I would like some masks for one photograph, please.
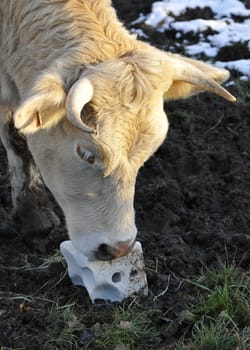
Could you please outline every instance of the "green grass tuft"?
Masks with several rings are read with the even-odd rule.
[[[48,340],[47,345],[51,346],[55,350],[66,350],[77,349],[78,345],[78,337],[75,333],[81,329],[81,324],[75,314],[76,312],[74,303],[68,304],[61,306],[55,302],[52,306],[47,316],[46,321],[47,327],[49,327],[53,336]]]
[[[114,315],[114,319],[112,323],[108,325],[103,329],[97,332],[94,343],[95,345],[100,347],[100,349],[104,350],[108,350],[113,349],[117,346],[123,346],[129,349],[138,349],[142,345],[150,341],[153,337],[157,337],[158,333],[156,329],[152,325],[151,318],[152,320],[152,311],[140,311],[132,309],[117,308]],[[88,348],[91,349],[91,346]]]
[[[188,280],[188,282],[195,286],[198,293],[198,297],[196,303],[182,313],[181,317],[181,321],[190,323],[191,335],[187,338],[181,339],[175,350],[195,349],[200,350],[246,350],[250,349],[250,276],[233,266],[224,265],[220,270],[206,270],[197,281],[192,281]]]

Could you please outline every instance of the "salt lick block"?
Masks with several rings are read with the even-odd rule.
[[[66,260],[68,267],[68,273],[74,285],[84,286],[87,290],[93,304],[97,300],[104,300],[114,302],[119,302],[126,298],[135,294],[145,296],[148,294],[148,290],[142,248],[140,242],[136,242],[133,249],[127,256],[109,261],[105,261],[95,260],[91,261],[83,254],[75,248],[70,240],[60,243],[60,249]]]

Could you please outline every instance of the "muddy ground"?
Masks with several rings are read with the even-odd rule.
[[[146,344],[137,346],[141,349],[173,349],[178,339],[182,334],[183,326],[178,320],[179,313],[195,298],[191,286],[185,283],[184,278],[195,278],[203,266],[211,267],[226,262],[235,263],[243,269],[249,269],[250,261],[250,96],[250,81],[245,81],[229,87],[230,91],[238,97],[237,104],[231,104],[214,95],[204,94],[188,100],[168,103],[166,109],[171,127],[166,141],[141,170],[137,180],[135,201],[136,217],[139,233],[139,239],[143,245],[150,292],[148,298],[135,300],[139,308],[145,309],[151,308],[157,310],[151,322],[160,333]],[[10,199],[7,164],[4,149],[0,148],[0,311],[0,349],[48,350],[57,348],[50,341],[64,326],[63,321],[49,322],[48,313],[53,301],[60,301],[60,305],[71,302],[77,305],[77,313],[86,314],[85,322],[76,333],[78,344],[75,348],[84,349],[96,325],[109,324],[114,306],[92,306],[83,288],[73,286],[65,273],[65,268],[61,262],[49,264],[43,268],[39,268],[46,258],[53,256],[61,241],[68,238],[63,223],[51,229],[49,233],[41,236],[36,232],[21,236],[16,223],[7,218],[10,211]],[[117,0],[113,2],[117,7],[119,15],[128,25],[142,12],[146,13],[150,11],[152,1],[132,1],[128,3],[123,0]],[[167,48],[172,45],[173,33],[158,33],[149,28],[143,28],[149,36],[149,41],[160,47]],[[92,344],[89,349],[103,349]],[[237,79],[237,73],[233,71],[233,76]],[[196,40],[190,36],[189,40]],[[177,49],[181,52],[181,46]]]

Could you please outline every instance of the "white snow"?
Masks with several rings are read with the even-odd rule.
[[[225,62],[219,61],[216,62],[216,66],[220,67],[221,68],[226,68],[236,70],[247,76],[250,76],[250,60],[248,59],[239,59],[241,60],[233,61],[229,61]]]
[[[206,30],[210,28],[216,31],[220,31],[227,27],[227,23],[223,20],[213,20],[197,19],[193,19],[195,20],[175,22],[171,24],[171,27],[177,30],[177,31],[181,31],[185,33],[190,32],[201,32]]]
[[[163,0],[154,2],[152,6],[152,12],[148,15],[141,15],[138,21],[143,22],[148,26],[155,27],[158,31],[163,32],[167,30],[173,29],[177,32],[176,37],[177,41],[184,34],[191,32],[196,33],[200,39],[196,45],[186,43],[185,50],[187,55],[194,56],[204,53],[208,57],[212,58],[216,56],[220,48],[239,42],[245,43],[250,52],[250,12],[240,0]],[[194,9],[198,7],[201,8],[210,7],[214,15],[213,18],[208,20],[201,18],[188,21],[178,21],[178,16],[186,12],[186,8]],[[244,75],[250,77],[250,59],[240,59],[236,61],[224,62],[218,62],[219,65],[229,69],[233,69],[238,71]],[[217,33],[205,37],[202,33],[208,29],[211,29]],[[241,21],[235,22],[232,15],[242,17]],[[140,37],[140,32],[137,33]]]
[[[186,8],[194,9],[198,7],[210,7],[215,14],[216,18],[229,17],[233,14],[239,16],[250,16],[250,10],[247,10],[242,2],[238,0],[182,0],[164,0],[153,3],[152,9],[152,13],[149,15],[147,24],[151,23],[152,27],[153,26],[157,25],[160,21],[164,19],[164,13],[166,17],[166,15],[173,14],[174,16],[178,16],[185,12]],[[157,19],[159,15],[160,20]]]
[[[250,41],[250,19],[248,19],[241,23],[235,23],[233,22],[227,25],[223,28],[221,30],[218,34],[212,35],[208,37],[209,41],[214,45],[220,47],[222,47],[231,43],[239,42]]]
[[[214,57],[216,56],[218,52],[218,48],[216,47],[211,46],[209,43],[205,42],[200,42],[198,46],[197,44],[191,45],[187,45],[185,48],[187,54],[191,56],[199,55],[199,54],[203,53],[207,56],[210,57]]]

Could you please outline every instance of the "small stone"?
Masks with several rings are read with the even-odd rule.
[[[120,345],[115,345],[117,346],[113,349],[116,350],[129,350],[131,349],[127,346],[123,344],[118,344]]]
[[[123,329],[127,329],[131,328],[132,324],[132,322],[128,321],[121,321],[119,324],[119,328]]]

